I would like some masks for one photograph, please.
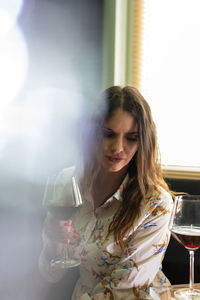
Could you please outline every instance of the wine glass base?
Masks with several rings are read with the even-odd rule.
[[[183,299],[192,300],[199,300],[200,298],[200,290],[194,289],[187,288],[183,289],[180,289],[175,292],[174,295],[177,298],[175,299],[180,299],[185,300]]]
[[[54,259],[56,260],[52,260],[51,263],[50,262],[52,268],[59,269],[59,270],[64,269],[62,270],[72,268],[76,267],[80,265],[80,261],[72,259],[68,260],[64,260]]]

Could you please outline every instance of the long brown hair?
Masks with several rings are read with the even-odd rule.
[[[115,110],[119,108],[131,114],[138,124],[139,146],[137,152],[129,164],[128,172],[129,174],[129,180],[123,191],[121,206],[115,214],[112,221],[109,226],[108,235],[112,232],[114,233],[115,241],[120,244],[121,248],[124,249],[125,245],[123,238],[129,231],[131,228],[135,219],[140,215],[140,204],[146,197],[149,190],[153,188],[155,190],[159,193],[159,186],[170,192],[168,186],[163,178],[159,158],[159,154],[157,140],[156,127],[154,123],[149,105],[136,88],[128,86],[124,87],[114,86],[109,88],[102,94],[100,103],[101,108],[95,122],[93,133],[91,137],[93,144],[90,144],[91,149],[90,150],[89,159],[86,164],[84,180],[84,189],[91,190],[93,183],[98,173],[98,165],[95,156],[101,137],[100,131],[103,124],[112,114]]]

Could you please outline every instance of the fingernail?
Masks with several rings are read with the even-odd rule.
[[[70,232],[76,231],[75,230],[75,228],[74,227],[70,227]]]
[[[66,239],[65,242],[65,243],[69,244],[70,243],[70,239]]]
[[[74,234],[72,237],[75,239],[78,239],[79,237],[79,235],[78,234]]]
[[[72,222],[72,220],[69,220],[65,222],[64,225],[65,226],[70,226]]]

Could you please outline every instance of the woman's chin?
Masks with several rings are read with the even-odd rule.
[[[124,166],[124,164],[117,163],[115,164],[104,164],[103,167],[104,170],[109,173],[119,172],[127,166]]]

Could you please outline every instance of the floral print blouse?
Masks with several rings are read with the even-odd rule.
[[[72,300],[120,300],[147,299],[152,299],[149,292],[151,286],[157,286],[170,285],[169,281],[162,272],[162,262],[170,237],[170,233],[168,229],[168,224],[172,209],[173,203],[171,195],[161,188],[159,197],[155,192],[142,203],[140,216],[133,226],[131,232],[124,238],[127,242],[127,246],[124,253],[122,253],[120,246],[115,243],[113,234],[107,235],[108,227],[115,213],[118,209],[122,200],[122,192],[128,178],[126,177],[123,183],[117,191],[101,206],[94,210],[92,202],[88,199],[78,210],[73,219],[76,230],[80,235],[81,239],[81,245],[72,251],[77,255],[81,255],[80,277],[76,284],[73,294]],[[49,281],[58,281],[62,276],[64,272],[51,269],[43,254],[41,254],[40,261],[40,268]],[[44,236],[44,246],[48,242]]]

